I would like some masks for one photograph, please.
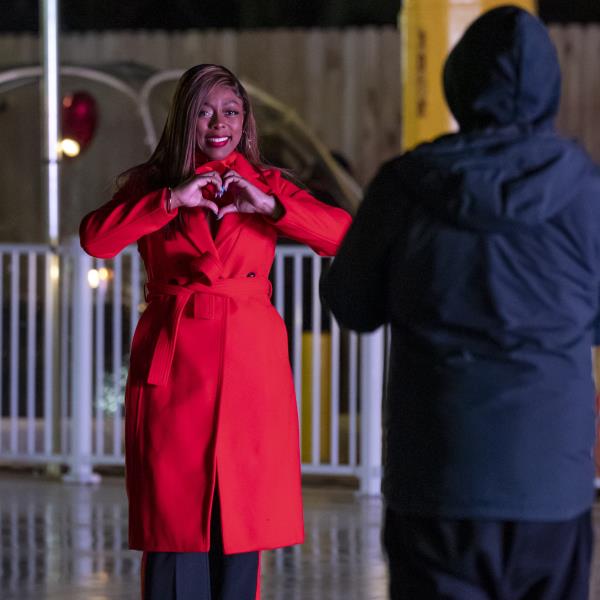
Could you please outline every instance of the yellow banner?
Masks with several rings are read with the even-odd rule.
[[[460,38],[470,23],[487,10],[508,3],[519,6],[536,14],[536,0],[453,0],[404,0],[404,6],[400,15],[400,25],[402,40],[403,119],[402,126],[402,139],[403,149],[407,150],[422,142],[427,141],[455,129],[456,125],[446,105],[442,84],[442,68],[449,51]]]

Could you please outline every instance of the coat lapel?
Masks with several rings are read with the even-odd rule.
[[[184,235],[198,251],[201,255],[207,252],[211,253],[215,258],[219,259],[219,253],[215,241],[212,236],[207,219],[207,210],[202,208],[184,208],[182,211],[183,231]],[[211,161],[203,164],[195,169],[195,174],[199,174],[206,173],[210,171],[216,171],[222,174],[227,170],[234,161],[234,156],[223,161]],[[210,185],[205,191],[206,197],[213,200],[215,192],[214,186]]]
[[[251,214],[234,212],[227,214],[223,219],[217,232],[215,243],[221,259],[224,263],[232,252],[247,222],[256,216]],[[260,173],[240,154],[236,152],[235,159],[229,167],[234,170],[244,178],[262,191],[269,192],[269,187],[262,179]],[[230,200],[225,196],[223,200],[226,205]]]
[[[211,234],[206,217],[205,210],[200,208],[181,208],[182,222],[182,232],[184,236],[196,249],[200,254],[204,254],[205,252],[209,252],[217,258],[218,252]]]
[[[183,209],[183,233],[201,254],[208,252],[224,263],[232,252],[246,223],[254,215],[234,212],[224,216],[219,226],[215,239],[213,240],[208,222],[206,209]],[[196,174],[206,173],[213,170],[223,174],[230,169],[234,170],[262,191],[268,193],[270,189],[269,185],[259,172],[238,152],[223,161],[212,161],[204,164],[196,169]],[[214,199],[214,190],[209,189],[207,197]],[[222,204],[226,204],[230,201],[225,194]]]

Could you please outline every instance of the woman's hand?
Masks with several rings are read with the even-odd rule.
[[[223,177],[223,187],[225,191],[229,191],[234,201],[221,208],[217,215],[218,220],[230,212],[253,213],[258,213],[276,219],[282,214],[283,210],[276,198],[265,193],[249,182],[233,170],[228,170]]]
[[[206,208],[211,211],[217,216],[219,215],[219,210],[216,203],[205,198],[202,193],[202,189],[208,185],[213,184],[217,190],[221,190],[223,186],[223,182],[220,175],[214,171],[211,172],[195,175],[171,190],[171,200],[170,205],[172,210],[179,207],[199,207]]]

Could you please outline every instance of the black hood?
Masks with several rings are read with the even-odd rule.
[[[433,142],[419,146],[396,163],[400,176],[413,195],[442,218],[470,228],[486,230],[505,230],[535,226],[549,219],[567,207],[580,192],[588,174],[595,168],[585,153],[576,144],[561,137],[553,130],[552,121],[560,101],[560,71],[555,50],[543,24],[529,12],[507,5],[488,12],[473,23],[447,59],[444,76],[448,102],[462,128],[459,133],[441,137]]]
[[[473,23],[449,55],[444,70],[444,84],[447,102],[462,130],[470,130],[514,124],[538,126],[552,121],[558,110],[560,95],[560,70],[556,51],[543,24],[534,16],[522,9],[512,6],[503,6],[487,12]]]

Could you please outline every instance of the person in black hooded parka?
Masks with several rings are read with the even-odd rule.
[[[559,136],[552,127],[560,97],[560,72],[555,50],[541,21],[519,8],[506,6],[480,16],[447,58],[444,75],[447,100],[461,131],[420,146],[383,166],[371,185],[339,253],[322,282],[322,294],[340,323],[362,332],[390,322],[392,332],[388,390],[384,410],[385,450],[383,490],[386,504],[384,542],[390,565],[392,599],[516,599],[575,600],[587,597],[592,539],[590,509],[593,500],[595,415],[591,355],[599,313],[600,289],[600,172],[578,145]]]

